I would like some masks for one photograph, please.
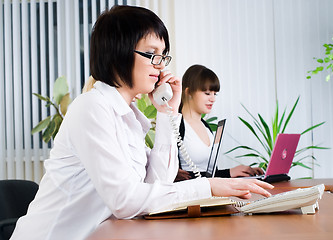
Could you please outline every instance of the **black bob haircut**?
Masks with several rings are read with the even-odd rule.
[[[163,54],[168,54],[170,47],[168,32],[164,24],[156,14],[146,8],[130,6],[115,6],[104,12],[99,16],[93,28],[90,45],[90,71],[93,78],[114,87],[120,87],[123,83],[131,88],[133,87],[132,74],[134,63],[134,51],[139,41],[143,38],[150,34],[154,34],[159,38],[165,42],[165,49]]]

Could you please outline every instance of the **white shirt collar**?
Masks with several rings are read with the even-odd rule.
[[[147,133],[151,127],[151,123],[147,117],[137,108],[134,102],[132,102],[129,106],[125,100],[121,95],[116,89],[116,88],[109,85],[103,82],[99,81],[98,81],[94,84],[94,88],[98,91],[105,97],[108,99],[108,104],[110,104],[116,113],[122,116],[129,114],[134,113],[137,119],[141,124],[144,132]]]

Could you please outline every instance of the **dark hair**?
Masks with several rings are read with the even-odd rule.
[[[170,48],[168,32],[165,26],[161,20],[156,14],[149,10],[141,7],[125,6],[115,6],[104,12],[99,16],[94,26],[91,37],[90,50],[90,71],[93,78],[115,87],[119,87],[123,83],[127,85],[131,88],[133,87],[132,76],[132,72],[134,64],[134,51],[138,42],[143,38],[150,34],[156,34],[156,36],[165,42],[165,49],[163,54],[167,54]]]
[[[217,76],[213,71],[206,67],[201,65],[193,65],[187,69],[183,76],[182,81],[182,103],[186,102],[187,100],[187,96],[188,96],[194,93],[199,90],[204,91],[208,90],[211,91],[219,92],[220,88],[220,84],[219,80]],[[185,89],[187,89],[187,93],[188,95],[185,94]]]

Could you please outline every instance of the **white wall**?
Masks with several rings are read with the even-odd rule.
[[[249,116],[241,106],[242,102],[253,114],[260,113],[269,124],[274,113],[276,99],[278,99],[281,112],[286,106],[288,113],[299,95],[300,101],[286,131],[290,133],[299,133],[314,124],[324,121],[327,122],[313,132],[313,143],[325,146],[332,147],[333,139],[333,116],[332,112],[333,94],[333,81],[325,82],[324,75],[315,76],[311,81],[306,79],[307,71],[314,69],[317,65],[312,58],[322,56],[323,50],[322,45],[330,41],[333,36],[333,23],[329,8],[333,10],[333,1],[297,0],[281,0],[277,1],[257,0],[248,1],[240,0],[222,0],[192,1],[176,0],[175,5],[175,44],[173,53],[176,64],[176,72],[180,77],[190,65],[198,63],[205,65],[215,71],[220,78],[222,88],[211,115],[227,119],[226,134],[224,139],[222,151],[224,152],[240,144],[251,146],[260,149],[254,136],[240,121],[237,116],[250,120]],[[321,167],[315,166],[313,172],[304,168],[298,167],[291,169],[292,178],[307,177],[333,177],[332,149],[313,151]],[[230,167],[240,164],[223,155],[219,160],[220,167]],[[312,133],[301,136],[299,147],[312,145]],[[242,160],[241,163],[249,163],[253,161]]]

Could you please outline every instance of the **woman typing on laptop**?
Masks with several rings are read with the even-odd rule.
[[[179,131],[185,145],[187,151],[192,161],[201,173],[201,175],[205,175],[213,143],[213,134],[207,123],[201,118],[202,114],[206,114],[210,113],[216,98],[216,94],[220,89],[220,84],[217,75],[211,70],[201,65],[192,65],[184,74],[182,81],[182,100],[180,110],[183,116],[181,122]],[[241,177],[259,175],[263,174],[263,170],[260,168],[251,168],[250,166],[240,165],[230,169],[217,170],[215,176],[216,177],[230,178],[231,177]],[[179,163],[180,167],[175,181],[180,181],[190,179],[194,176],[192,169],[185,160],[181,153],[179,155]]]

